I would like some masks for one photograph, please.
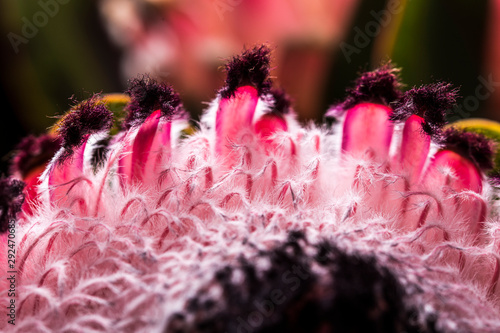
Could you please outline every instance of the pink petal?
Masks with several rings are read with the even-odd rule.
[[[258,135],[264,139],[279,131],[287,131],[287,123],[283,117],[271,114],[264,114],[255,124],[255,130]]]
[[[277,145],[273,145],[273,139],[270,138],[272,135],[280,131],[287,131],[287,125],[286,120],[282,117],[278,115],[272,114],[265,114],[254,124],[254,129],[256,133],[260,138],[262,142],[267,150],[272,150]]]
[[[377,160],[384,160],[387,156],[389,151],[393,130],[393,123],[388,119],[393,110],[385,106],[371,103],[362,103],[348,110],[346,114],[343,130],[342,149],[344,152],[349,153],[356,157],[362,157],[367,154]]]
[[[429,135],[423,132],[422,125],[424,119],[416,115],[411,115],[406,121],[404,125],[403,134],[400,152],[399,161],[401,168],[409,173],[411,183],[419,179],[429,152],[431,139]]]
[[[171,127],[172,123],[170,121],[160,122],[158,127],[156,136],[151,148],[151,153],[152,155],[148,162],[146,166],[146,173],[149,173],[150,170],[152,174],[160,172],[167,161],[169,160],[171,151]]]
[[[438,187],[447,186],[457,192],[470,190],[480,194],[482,190],[482,178],[480,172],[472,162],[466,158],[453,151],[447,150],[443,150],[436,153],[424,179],[424,183],[433,188]],[[452,179],[449,175],[443,174],[443,170],[450,169],[456,177]]]
[[[121,175],[120,182],[123,188],[128,181],[132,174],[132,161],[133,157],[132,153],[133,141],[126,141],[129,139],[126,135],[124,139],[125,141],[124,145],[121,151],[122,156],[119,158],[118,165],[118,174]]]
[[[150,153],[152,149],[160,118],[160,110],[157,110],[148,117],[140,127],[132,143],[125,146],[123,152],[125,155],[120,159],[119,166],[119,172],[127,176],[127,182],[130,184],[140,183],[144,177],[146,168],[151,165],[155,166],[156,158],[151,161],[149,159]]]
[[[48,177],[48,183],[50,191],[50,198],[52,202],[58,202],[66,197],[69,190],[74,186],[76,181],[82,176],[84,161],[84,153],[88,138],[88,134],[87,137],[81,146],[75,149],[73,155],[61,163],[54,163]]]
[[[487,205],[483,198],[479,195],[482,191],[482,178],[481,174],[474,164],[468,159],[453,151],[447,150],[443,150],[436,153],[423,179],[424,186],[442,196],[447,208],[444,212],[444,217],[456,216],[457,218],[452,220],[453,225],[453,229],[458,228],[456,237],[465,237],[477,240],[481,237],[481,233],[482,223],[485,221],[487,212]]]
[[[237,89],[234,96],[221,100],[218,109],[216,119],[216,152],[224,157],[230,165],[234,163],[236,158],[232,152],[232,144],[242,143],[242,137],[250,132],[253,118],[259,97],[257,90],[251,86],[244,86]]]

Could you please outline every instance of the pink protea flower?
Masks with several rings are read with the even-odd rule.
[[[1,321],[0,328],[20,332],[324,332],[368,331],[381,332],[494,332],[499,330],[499,275],[500,233],[494,186],[489,185],[484,171],[491,167],[492,144],[480,135],[444,128],[444,112],[454,103],[458,92],[446,83],[401,91],[396,71],[389,66],[362,75],[344,102],[330,109],[326,116],[336,118],[333,127],[297,124],[287,95],[273,88],[269,76],[270,50],[256,46],[227,63],[227,81],[205,113],[197,132],[187,136],[188,123],[179,96],[168,86],[146,77],[131,81],[129,111],[121,132],[111,137],[112,115],[98,96],[76,106],[58,125],[62,146],[39,179],[37,200],[29,200],[31,213],[21,212],[16,226],[17,314],[15,327]],[[20,205],[19,181],[5,180],[1,214],[12,214]],[[0,290],[8,289],[7,280],[2,276]],[[10,301],[2,297],[2,309]]]

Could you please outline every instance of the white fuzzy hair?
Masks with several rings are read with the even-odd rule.
[[[223,162],[224,157],[215,155],[215,126],[202,126],[198,132],[173,144],[170,162],[159,173],[147,175],[142,184],[121,188],[116,164],[124,145],[116,141],[105,164],[95,175],[88,164],[79,179],[62,187],[68,192],[63,203],[50,201],[47,173],[40,187],[42,202],[33,216],[22,216],[17,225],[17,326],[7,326],[5,319],[0,322],[0,329],[20,332],[162,332],[172,314],[182,311],[188,299],[210,284],[215,272],[242,255],[251,260],[259,249],[268,249],[285,240],[289,231],[304,230],[312,243],[325,239],[333,241],[347,252],[374,255],[380,264],[391,268],[412,297],[415,307],[421,309],[420,320],[435,316],[436,326],[444,331],[499,332],[500,328],[499,303],[500,287],[491,288],[491,281],[500,259],[500,230],[494,209],[489,203],[492,189],[485,183],[483,193],[445,193],[441,186],[427,186],[411,193],[406,192],[402,184],[403,174],[396,174],[369,160],[356,159],[340,152],[341,124],[332,129],[314,127],[302,128],[292,119],[288,119],[289,131],[275,134],[273,139],[279,149],[270,153],[265,151],[255,135],[248,143],[232,145],[240,158],[235,166],[228,169]],[[483,222],[481,241],[475,240],[464,230],[474,211],[486,205],[490,218]],[[430,208],[424,224],[416,225],[426,207]],[[0,290],[8,289],[7,281],[2,274]],[[8,300],[2,291],[1,307],[5,310]],[[132,140],[138,129],[132,129],[126,136]],[[209,112],[204,121],[213,124]],[[6,253],[1,253],[0,260],[5,261]],[[86,149],[92,149],[92,138]],[[219,290],[212,290],[215,297]]]

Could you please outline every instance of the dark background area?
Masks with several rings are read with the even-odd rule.
[[[120,51],[110,40],[102,24],[94,1],[84,2],[71,1],[66,4],[60,4],[58,13],[49,19],[47,24],[39,29],[34,37],[27,38],[28,42],[19,44],[17,53],[7,35],[11,32],[23,38],[24,17],[33,23],[33,16],[42,9],[36,1],[18,1],[16,2],[1,2],[0,9],[2,14],[1,79],[1,91],[2,119],[0,123],[0,167],[2,173],[7,173],[13,149],[23,137],[29,134],[41,135],[55,122],[54,117],[63,114],[71,105],[70,97],[74,96],[78,99],[84,99],[94,92],[106,91],[111,92],[123,90],[124,86],[120,79],[119,68]]]

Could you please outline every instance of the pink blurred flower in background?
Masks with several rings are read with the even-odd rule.
[[[334,59],[333,49],[343,38],[358,4],[357,0],[340,1],[322,0],[307,1],[295,0],[266,1],[262,0],[196,0],[178,1],[144,0],[140,1],[124,0],[102,0],[101,11],[111,36],[124,50],[123,71],[125,79],[141,73],[151,72],[161,79],[170,81],[187,100],[192,100],[195,106],[201,101],[207,101],[222,82],[222,77],[217,72],[217,68],[223,64],[224,59],[238,52],[245,45],[254,45],[259,42],[277,46],[272,64],[279,64],[274,72],[279,84],[294,96],[295,106],[300,116],[305,119],[317,118],[322,114],[318,104],[328,71]]]

